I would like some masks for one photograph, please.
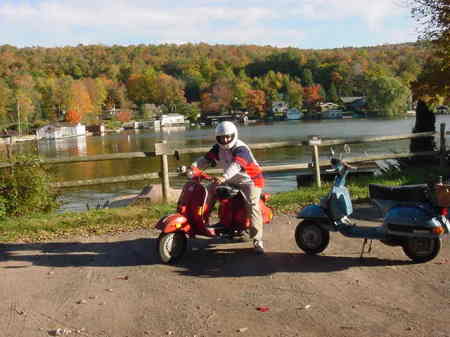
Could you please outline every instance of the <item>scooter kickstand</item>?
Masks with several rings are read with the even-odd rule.
[[[360,255],[360,259],[362,259],[365,252],[365,247],[368,241],[368,240],[366,237],[363,242],[363,243]],[[373,240],[370,240],[369,248],[366,253],[369,253],[370,255],[372,248],[372,244]]]

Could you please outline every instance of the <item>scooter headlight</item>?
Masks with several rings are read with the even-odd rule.
[[[186,175],[188,179],[192,179],[194,177],[194,173],[193,170],[189,169],[186,171]]]

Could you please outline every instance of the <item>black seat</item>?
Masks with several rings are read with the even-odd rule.
[[[221,200],[233,198],[238,195],[239,191],[239,190],[228,185],[220,185],[216,187],[216,194],[218,199]]]
[[[376,199],[389,200],[409,202],[429,202],[431,194],[428,185],[424,184],[411,185],[397,186],[388,186],[373,184],[369,184],[369,195],[371,199]]]

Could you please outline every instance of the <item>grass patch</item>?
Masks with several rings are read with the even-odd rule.
[[[151,206],[137,205],[124,208],[92,210],[78,213],[73,212],[60,214],[54,214],[36,215],[27,217],[13,218],[8,218],[0,222],[0,242],[13,242],[22,241],[26,242],[45,241],[60,238],[67,238],[75,235],[88,236],[88,235],[124,232],[139,229],[146,229],[153,228],[156,222],[164,215],[172,211],[176,205],[155,205]]]
[[[77,235],[84,236],[131,231],[138,229],[151,229],[161,217],[175,210],[175,204],[165,205],[151,205],[141,204],[124,208],[92,210],[79,213],[49,214],[5,219],[0,221],[0,242],[13,242],[22,241],[26,242],[45,241],[69,237]],[[410,168],[401,172],[394,171],[379,177],[365,177],[351,178],[347,185],[354,202],[368,200],[368,183],[374,183],[394,186],[423,183],[434,180],[440,175],[446,176],[439,168],[431,167],[422,168]],[[311,186],[292,191],[274,194],[268,204],[273,208],[276,214],[287,213],[291,214],[306,205],[312,203],[317,203],[322,196],[329,192],[332,183],[324,183],[321,189]]]

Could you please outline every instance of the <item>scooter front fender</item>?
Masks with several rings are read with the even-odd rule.
[[[330,219],[323,208],[317,205],[308,205],[299,211],[297,215],[297,218],[306,218],[323,219],[330,220]]]
[[[171,214],[164,217],[159,220],[155,227],[165,233],[169,233],[177,231],[189,232],[191,228],[191,227],[186,217],[178,213],[174,214]]]

